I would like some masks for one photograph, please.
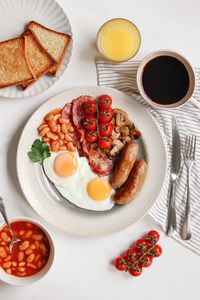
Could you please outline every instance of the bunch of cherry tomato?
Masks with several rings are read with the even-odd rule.
[[[101,95],[96,101],[94,100],[89,100],[83,103],[83,110],[85,114],[85,117],[83,121],[83,126],[86,130],[85,134],[85,138],[88,142],[93,143],[97,141],[98,139],[98,146],[102,149],[103,149],[107,150],[111,148],[112,144],[111,133],[112,135],[113,126],[111,122],[110,124],[111,118],[112,120],[113,112],[111,106],[112,102],[112,98],[108,95]]]
[[[157,243],[160,237],[159,233],[157,231],[153,230],[149,231],[145,237],[136,241],[135,245],[127,250],[124,254],[123,256],[120,256],[116,258],[115,262],[115,266],[118,270],[123,271],[127,271],[133,276],[138,276],[142,274],[143,268],[145,268],[149,267],[152,263],[154,257],[159,257],[162,253],[162,248]]]

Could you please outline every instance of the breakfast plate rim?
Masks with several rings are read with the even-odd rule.
[[[17,150],[17,158],[16,162],[17,166],[17,173],[20,185],[24,195],[27,200],[34,210],[44,219],[57,228],[63,231],[73,234],[84,236],[95,236],[109,234],[123,229],[133,224],[140,219],[146,215],[155,202],[158,197],[163,186],[166,175],[168,162],[166,148],[166,142],[163,134],[159,126],[155,120],[152,116],[144,107],[144,106],[132,97],[124,93],[113,88],[108,87],[94,86],[89,86],[85,87],[77,87],[66,90],[52,97],[45,102],[34,112],[26,123],[20,137]],[[110,226],[107,224],[101,227],[95,224],[95,218],[92,219],[91,224],[96,225],[95,229],[91,229],[89,225],[87,226],[87,230],[82,229],[78,225],[71,228],[63,224],[58,221],[52,220],[52,215],[45,211],[40,207],[40,203],[36,203],[34,198],[28,190],[24,183],[24,176],[22,170],[23,161],[21,157],[21,153],[22,149],[26,154],[29,149],[25,149],[25,152],[22,148],[27,129],[30,123],[40,111],[44,107],[48,105],[57,101],[56,99],[67,98],[66,94],[75,94],[80,93],[79,95],[83,94],[87,94],[87,90],[92,94],[92,90],[98,91],[99,94],[104,93],[110,94],[117,94],[130,100],[135,101],[135,105],[145,112],[147,119],[151,120],[153,126],[157,132],[156,133],[160,140],[160,146],[158,146],[162,148],[162,157],[161,159],[163,168],[162,173],[161,183],[154,199],[151,200],[146,210],[136,218],[137,219],[132,221],[130,217],[126,220],[125,219],[120,223]],[[81,221],[81,218],[77,217],[77,220]],[[71,101],[73,97],[68,101],[66,103]],[[25,155],[24,158],[26,160]]]

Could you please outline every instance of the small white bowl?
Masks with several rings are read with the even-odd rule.
[[[0,280],[1,280],[9,284],[19,286],[24,286],[35,282],[43,277],[47,274],[53,263],[55,252],[54,244],[49,232],[48,231],[42,224],[35,220],[30,218],[22,217],[21,217],[14,219],[10,220],[10,223],[18,221],[27,221],[34,224],[40,228],[45,233],[50,245],[50,252],[48,260],[45,266],[37,273],[32,276],[24,277],[18,277],[13,275],[7,274],[0,266]],[[5,222],[0,226],[0,230],[5,226]]]

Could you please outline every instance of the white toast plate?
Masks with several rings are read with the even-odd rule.
[[[25,196],[30,204],[38,213],[42,217],[53,225],[62,230],[70,233],[85,236],[94,236],[112,233],[122,229],[136,222],[146,214],[154,203],[160,192],[165,178],[167,163],[165,144],[161,133],[157,125],[151,116],[142,105],[137,102],[134,98],[114,89],[105,87],[82,87],[68,90],[52,98],[38,108],[28,121],[23,131],[19,142],[17,154],[17,170],[20,184]],[[40,166],[31,162],[28,157],[27,153],[30,149],[33,142],[38,137],[37,130],[38,126],[46,113],[55,108],[62,107],[67,103],[81,95],[90,95],[96,97],[102,94],[109,94],[113,99],[113,107],[121,108],[126,111],[131,119],[142,133],[142,143],[144,150],[144,156],[148,164],[148,172],[143,186],[141,190],[133,201],[126,205],[114,207],[111,211],[101,212],[89,212],[85,210],[76,209],[76,207],[66,206],[56,200],[52,193],[47,190],[41,177],[41,173]]]
[[[49,28],[54,30],[72,35],[71,29],[68,18],[63,10],[56,1],[52,0],[0,0],[0,12],[1,20],[0,41],[6,40],[20,36],[24,31],[26,25],[32,20],[36,21]],[[0,97],[13,98],[21,98],[30,97],[35,95],[41,93],[53,85],[59,78],[63,73],[67,67],[71,55],[72,49],[72,41],[68,48],[59,70],[56,76],[51,76],[45,75],[28,89],[24,91],[20,89],[16,86],[8,87],[0,89]]]

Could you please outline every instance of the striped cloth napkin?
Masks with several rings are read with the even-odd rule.
[[[168,160],[169,162],[166,179],[163,187],[158,198],[148,214],[163,228],[161,229],[166,232],[170,180],[171,158],[172,147],[171,118],[172,114],[175,114],[177,119],[179,129],[182,151],[184,148],[185,140],[185,136],[189,134],[194,134],[197,138],[196,160],[193,166],[191,176],[191,206],[192,228],[192,239],[188,241],[183,241],[180,236],[185,211],[186,203],[187,171],[182,160],[180,175],[177,180],[176,191],[176,202],[177,222],[178,232],[174,238],[198,254],[200,254],[200,110],[189,103],[177,109],[170,110],[156,109],[152,108],[139,94],[137,90],[136,79],[136,74],[139,63],[139,61],[131,61],[118,64],[112,63],[107,61],[102,58],[97,58],[96,63],[98,79],[98,84],[101,85],[115,88],[130,95],[144,106],[154,118],[164,134],[166,140]],[[200,101],[200,69],[195,68],[196,82],[195,94],[193,95]]]

